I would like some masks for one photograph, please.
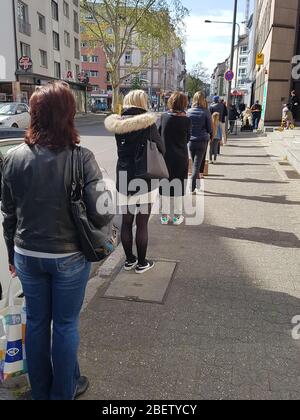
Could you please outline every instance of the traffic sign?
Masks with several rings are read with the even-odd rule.
[[[256,57],[256,65],[261,66],[259,65],[264,65],[264,54],[262,53],[258,53]]]
[[[229,70],[225,73],[225,80],[229,82],[233,80],[234,79],[234,75],[233,71]]]

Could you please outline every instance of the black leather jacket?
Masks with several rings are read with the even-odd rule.
[[[66,253],[79,252],[80,248],[77,231],[72,218],[70,207],[70,195],[72,164],[72,151],[70,147],[56,151],[37,145],[30,147],[23,143],[8,154],[4,161],[2,177],[2,201],[1,208],[4,218],[3,224],[4,236],[8,250],[10,265],[14,260],[14,244],[23,249],[40,252],[61,254]],[[89,219],[94,225],[100,229],[107,225],[112,218],[112,215],[100,215],[96,209],[96,202],[103,193],[96,191],[97,184],[104,178],[92,152],[82,147],[84,171],[84,198]]]

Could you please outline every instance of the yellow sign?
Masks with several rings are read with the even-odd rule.
[[[264,64],[264,54],[262,53],[258,53],[256,57],[256,65],[258,65],[259,66]]]

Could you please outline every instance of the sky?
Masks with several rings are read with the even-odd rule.
[[[208,24],[204,23],[205,19],[220,21],[233,21],[233,12],[234,0],[182,0],[183,5],[187,7],[190,11],[190,15],[186,19],[186,33],[187,37],[186,46],[186,58],[188,70],[201,61],[211,74],[218,63],[224,61],[230,54],[231,45],[232,25],[214,24]],[[237,23],[244,21],[245,11],[245,0],[238,0],[239,7]],[[252,0],[250,13],[251,13],[254,0]]]

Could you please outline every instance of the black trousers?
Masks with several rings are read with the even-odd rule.
[[[197,142],[190,142],[189,147],[193,163],[192,180],[192,191],[194,191],[197,187],[197,181],[199,178],[199,174],[204,172],[206,156],[207,151],[209,142],[207,141],[201,141]]]

